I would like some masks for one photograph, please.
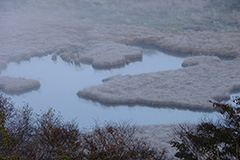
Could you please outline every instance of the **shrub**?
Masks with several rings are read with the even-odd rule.
[[[1,95],[0,96],[0,159],[44,159],[48,160],[57,159],[97,159],[101,160],[130,159],[164,159],[165,151],[160,152],[151,148],[142,140],[135,138],[136,127],[125,124],[106,124],[105,126],[101,127],[96,126],[93,131],[84,133],[80,131],[78,126],[74,121],[70,122],[64,122],[63,118],[58,114],[56,114],[55,110],[51,108],[46,112],[39,115],[33,113],[32,109],[27,105],[19,109],[14,108],[13,104],[8,99]]]
[[[81,135],[78,126],[75,122],[64,122],[60,115],[56,115],[54,110],[50,109],[45,113],[41,115],[37,115],[33,113],[31,108],[27,105],[19,109],[15,108],[8,98],[6,98],[2,95],[0,95],[0,159],[62,159],[66,159],[70,157],[76,159],[80,159],[81,155]]]
[[[85,157],[88,159],[101,159],[112,160],[139,159],[157,159],[159,160],[164,158],[165,151],[159,152],[149,147],[145,141],[135,138],[136,128],[136,127],[125,124],[126,125],[121,125],[114,123],[116,124],[108,124],[103,127],[96,127],[92,132],[88,133],[83,136],[84,142],[84,148],[86,149],[85,154],[86,152]]]
[[[10,144],[13,140],[9,133],[10,131],[7,126],[8,122],[9,124],[10,122],[14,116],[14,108],[12,104],[10,103],[9,102],[7,98],[6,98],[2,95],[0,95],[0,159],[2,156],[6,156],[7,154],[6,150],[10,150],[11,148]]]
[[[78,125],[74,122],[64,122],[60,115],[56,115],[54,110],[53,109],[49,109],[46,113],[43,113],[40,117],[40,114],[37,118],[35,132],[33,136],[33,143],[35,147],[34,152],[35,152],[38,159],[64,159],[68,157],[69,158],[78,159],[82,156],[80,151],[82,147],[81,146],[82,142],[81,141],[81,134],[79,130]]]
[[[234,100],[236,107],[229,104],[224,104],[220,103],[212,102],[213,106],[219,110],[222,116],[222,119],[215,123],[211,122],[203,122],[199,124],[195,125],[191,125],[187,124],[183,125],[179,125],[178,128],[175,128],[175,132],[178,137],[171,141],[172,146],[177,148],[178,152],[175,155],[176,157],[186,159],[209,159],[213,160],[218,159],[240,159],[240,99],[239,97]]]

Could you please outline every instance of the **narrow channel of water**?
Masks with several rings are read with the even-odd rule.
[[[215,118],[218,113],[210,113],[194,112],[186,110],[182,110],[162,108],[153,108],[141,106],[136,106],[132,107],[124,106],[109,107],[93,102],[78,98],[76,94],[81,89],[94,85],[100,84],[103,79],[113,75],[122,74],[134,74],[145,73],[168,70],[179,69],[184,59],[182,58],[167,55],[158,51],[148,50],[144,50],[142,62],[134,62],[120,69],[102,70],[95,70],[89,65],[81,65],[79,68],[63,61],[58,57],[57,61],[52,61],[50,55],[42,58],[33,58],[29,61],[25,61],[18,64],[14,63],[10,63],[5,71],[2,71],[1,75],[15,77],[24,77],[34,79],[40,81],[42,87],[38,90],[18,96],[11,96],[12,100],[16,105],[20,106],[27,103],[38,113],[52,107],[57,111],[61,112],[65,120],[70,120],[75,119],[81,127],[89,127],[95,124],[95,120],[102,123],[106,121],[130,121],[134,124],[164,124],[184,122],[197,122],[205,116]]]

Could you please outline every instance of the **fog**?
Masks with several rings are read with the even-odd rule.
[[[113,45],[112,42],[123,43],[127,43],[129,38],[132,39],[136,37],[136,35],[141,36],[153,34],[157,31],[165,32],[194,31],[238,31],[240,23],[240,14],[239,10],[235,9],[233,0],[226,4],[221,0],[172,0],[168,1],[162,0],[151,0],[147,1],[143,0],[124,0],[120,1],[114,0],[44,0],[1,0],[0,5],[0,38],[1,57],[0,64],[0,68],[6,68],[7,62],[14,61],[20,61],[23,59],[28,59],[33,56],[38,56],[45,55],[53,51],[68,52],[87,52],[91,49],[95,51],[100,48],[96,44],[100,43],[101,47],[106,49],[100,51],[104,52],[109,49],[108,44]],[[229,11],[230,6],[233,9]],[[69,59],[74,59],[73,56]]]
[[[50,54],[49,59],[60,59],[77,67],[82,66],[86,63],[91,67],[104,70],[119,67],[123,67],[136,61],[142,61],[143,55],[143,48],[152,48],[167,51],[166,53],[183,57],[197,55],[207,55],[232,58],[239,57],[240,53],[239,45],[240,13],[235,0],[231,0],[227,3],[222,0],[123,0],[13,0],[0,0],[0,72],[7,68],[10,62],[15,62],[19,63],[26,60],[30,60],[33,57],[42,57]],[[7,92],[7,86],[13,86],[10,82],[14,83],[15,88],[17,92],[25,93],[35,89],[42,85],[40,80],[20,74],[20,75],[31,79],[21,79],[21,84],[19,80],[9,76],[10,80],[5,77],[0,78],[0,88]],[[217,84],[223,86],[221,94],[216,96],[227,98],[231,90],[238,89],[240,85],[238,82],[239,69],[238,67],[239,61],[235,60],[232,65],[235,75],[227,74],[230,78],[232,83]],[[207,65],[201,67],[199,73],[205,73],[204,69],[216,68],[224,74],[230,72],[224,67],[212,66],[209,68],[209,64],[203,63]],[[199,96],[194,94],[191,85],[176,85],[184,89],[189,93],[185,95],[191,94],[190,99]],[[201,81],[197,86],[201,89],[199,84],[203,84],[205,88],[215,87],[217,83],[213,81],[209,84]],[[153,81],[157,81],[156,77],[161,77],[162,72],[158,72],[158,76],[150,76],[155,74],[145,74],[144,80],[149,76]],[[189,97],[182,97],[181,105],[189,102]],[[168,76],[163,77],[164,80],[173,79],[174,75],[168,72]],[[76,93],[83,88],[76,86],[76,90],[73,97],[78,98]],[[139,86],[135,86],[137,94],[146,92],[139,89]],[[219,59],[217,65],[223,66],[227,63]],[[166,90],[171,90],[171,83],[167,81]],[[206,99],[209,95],[204,93],[204,98],[203,104],[206,105]],[[124,90],[125,85],[121,82],[119,91]],[[192,77],[199,79],[203,74],[199,74]],[[169,99],[166,103],[168,104],[171,99],[170,95],[165,95]],[[40,75],[45,71],[34,71]],[[155,90],[157,97],[160,90]],[[181,70],[181,77],[185,72]],[[61,69],[55,71],[61,73]],[[203,100],[198,98],[198,102]],[[203,75],[207,77],[212,75]],[[103,77],[104,80],[109,77]],[[166,94],[165,91],[160,94]],[[197,71],[200,69],[195,67]],[[221,82],[225,82],[223,78]],[[152,97],[149,93],[148,97]],[[177,71],[173,73],[180,73]]]
[[[127,121],[136,125],[141,129],[137,136],[147,138],[153,147],[159,148],[163,147],[170,148],[169,143],[172,133],[172,124],[183,123],[197,123],[204,118],[211,119],[218,119],[219,113],[214,110],[208,100],[225,102],[232,95],[240,95],[239,93],[232,94],[240,90],[240,0],[90,0],[0,0],[0,92],[4,92],[13,102],[17,107],[27,104],[32,107],[34,112],[41,113],[52,107],[62,114],[65,120],[75,120],[82,127],[91,127],[97,123]]]
[[[163,124],[185,122],[189,121],[191,118],[191,122],[196,122],[204,116],[213,116],[217,114],[213,113],[201,113],[184,110],[171,109],[165,108],[160,109],[143,106],[132,106],[130,107],[122,105],[118,106],[105,106],[98,103],[80,99],[76,95],[78,90],[92,85],[101,84],[102,80],[103,79],[112,75],[125,74],[131,74],[147,73],[162,70],[171,70],[181,68],[181,63],[184,58],[178,58],[154,51],[146,50],[144,53],[142,62],[131,63],[124,68],[108,70],[94,70],[90,65],[81,65],[81,67],[76,67],[59,59],[53,63],[50,55],[43,58],[32,58],[30,62],[25,61],[18,64],[14,63],[10,63],[7,70],[2,71],[2,76],[19,77],[23,76],[29,78],[40,80],[41,88],[36,91],[20,95],[10,96],[17,107],[28,103],[35,110],[33,111],[40,113],[52,107],[62,114],[65,119],[69,120],[74,119],[78,122],[81,127],[88,127],[94,125],[95,121],[102,123],[105,121],[128,121],[134,124]],[[169,119],[169,117],[176,117],[173,119]],[[168,65],[167,64],[171,62],[175,62]]]

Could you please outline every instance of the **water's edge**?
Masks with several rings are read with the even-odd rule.
[[[164,124],[184,122],[196,122],[205,116],[208,116],[214,118],[218,114],[215,112],[211,113],[195,112],[187,110],[181,110],[165,108],[155,108],[136,105],[130,107],[125,105],[113,106],[105,106],[101,104],[83,99],[79,99],[76,94],[79,90],[89,86],[101,84],[103,79],[115,75],[120,74],[124,75],[129,74],[136,74],[154,72],[165,70],[174,70],[180,68],[184,59],[164,54],[158,51],[148,50],[144,50],[142,62],[138,62],[130,63],[123,68],[107,70],[95,70],[91,65],[86,65],[76,66],[65,62],[58,58],[56,62],[51,60],[51,55],[40,58],[33,58],[28,62],[22,62],[18,64],[14,63],[10,63],[7,69],[2,72],[1,76],[24,77],[37,80],[42,84],[39,90],[20,95],[15,95],[11,96],[12,100],[16,105],[20,106],[26,103],[33,107],[34,111],[39,112],[46,110],[50,107],[52,107],[61,112],[64,118],[69,120],[70,119],[75,118],[80,125],[84,127],[88,127],[94,124],[96,120],[101,122],[108,121],[131,121],[134,123],[143,125],[156,124]]]

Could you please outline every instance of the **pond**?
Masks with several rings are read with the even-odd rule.
[[[51,55],[40,58],[33,58],[29,61],[24,61],[18,64],[16,63],[10,63],[7,69],[1,72],[1,76],[22,77],[29,78],[37,80],[42,84],[39,90],[19,95],[9,95],[14,103],[18,106],[20,106],[27,103],[38,113],[45,111],[51,107],[60,112],[65,120],[71,120],[73,119],[78,122],[81,127],[89,127],[94,126],[96,122],[101,123],[106,122],[104,121],[111,122],[128,121],[134,124],[146,125],[153,124],[164,124],[184,122],[197,122],[206,116],[215,119],[218,113],[214,112],[213,113],[195,112],[187,110],[181,110],[165,108],[153,108],[145,106],[105,106],[98,103],[79,98],[76,94],[80,90],[89,86],[101,84],[103,79],[118,74],[135,74],[169,70],[173,70],[181,68],[181,64],[185,58],[174,57],[155,50],[145,50],[143,52],[143,57],[141,62],[136,62],[130,63],[123,68],[107,70],[99,70],[93,69],[91,65],[87,65],[75,66],[69,63],[64,62],[59,56],[56,62],[51,60]]]

